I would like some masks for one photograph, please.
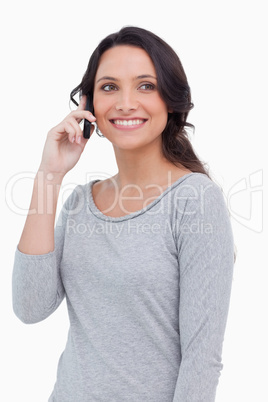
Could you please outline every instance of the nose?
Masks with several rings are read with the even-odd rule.
[[[132,111],[132,110],[136,110],[138,106],[138,102],[136,98],[134,93],[131,91],[122,91],[119,95],[115,106],[117,111],[121,111],[126,113]]]

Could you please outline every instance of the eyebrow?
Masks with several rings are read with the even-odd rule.
[[[97,83],[103,80],[115,81],[119,81],[115,78],[110,76],[105,76],[101,77],[101,78],[97,80]]]
[[[137,76],[137,79],[152,78],[156,80],[157,80],[157,78],[149,74],[145,74],[143,75]]]
[[[100,78],[97,81],[97,83],[103,80],[107,80],[116,82],[119,80],[115,78],[110,76],[104,76]],[[142,74],[144,75],[140,75],[135,78],[136,79],[152,78],[156,80],[157,80],[157,78],[149,74]]]

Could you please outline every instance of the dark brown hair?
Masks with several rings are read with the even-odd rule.
[[[193,172],[198,172],[208,175],[207,169],[197,156],[188,137],[186,127],[194,129],[194,126],[186,121],[189,112],[193,107],[191,100],[191,94],[186,75],[180,60],[175,51],[163,40],[151,32],[141,28],[135,27],[124,27],[119,32],[111,34],[101,41],[93,53],[89,61],[87,69],[80,84],[72,90],[70,97],[73,102],[77,104],[73,97],[79,92],[83,95],[87,95],[93,104],[94,79],[98,68],[101,55],[107,50],[113,47],[121,45],[128,45],[138,47],[145,50],[152,60],[156,70],[158,86],[158,90],[168,109],[173,111],[168,116],[167,124],[162,134],[162,151],[167,160],[177,165],[182,165]]]

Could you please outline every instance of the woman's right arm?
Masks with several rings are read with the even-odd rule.
[[[82,119],[87,118],[91,123],[97,119],[88,111],[84,110],[86,102],[86,96],[83,96],[79,105],[76,111],[72,112],[58,125],[49,131],[45,145],[40,166],[34,181],[33,192],[29,211],[21,237],[18,248],[22,253],[34,255],[44,254],[54,250],[54,228],[57,203],[60,187],[65,174],[75,166],[79,159],[83,151],[88,140],[84,139],[79,123]]]
[[[13,291],[13,308],[16,315],[25,323],[34,323],[44,319],[54,312],[61,302],[64,296],[64,291],[61,280],[59,266],[60,256],[64,233],[58,233],[64,231],[63,227],[58,230],[56,250],[54,242],[54,227],[58,196],[62,181],[66,173],[75,166],[84,150],[87,140],[83,138],[83,134],[78,122],[85,118],[92,122],[96,119],[90,112],[84,110],[86,97],[83,97],[77,110],[71,113],[58,125],[51,130],[48,134],[44,149],[40,166],[35,178],[30,208],[15,256],[12,281]]]

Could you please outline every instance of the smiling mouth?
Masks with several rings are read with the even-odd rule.
[[[144,119],[135,119],[131,120],[117,119],[115,120],[111,120],[112,124],[113,124],[117,126],[128,127],[132,127],[139,126],[146,122],[148,120]]]

